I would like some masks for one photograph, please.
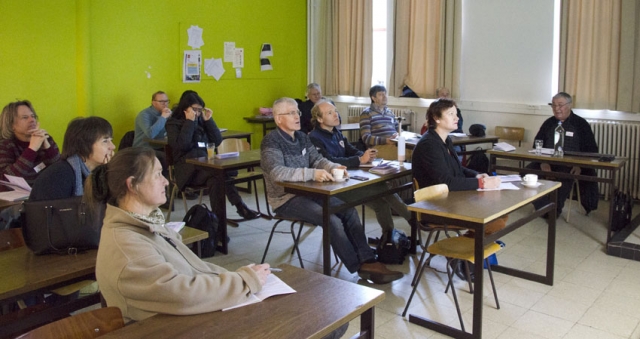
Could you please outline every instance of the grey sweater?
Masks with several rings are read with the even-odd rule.
[[[264,173],[264,178],[266,182],[268,195],[267,195],[269,203],[274,210],[281,206],[296,195],[284,193],[284,188],[276,183],[285,181],[294,182],[301,182],[313,180],[315,169],[324,169],[329,172],[340,165],[332,162],[323,157],[316,149],[307,135],[299,131],[295,132],[293,140],[284,132],[277,128],[264,137],[261,144],[261,167]]]

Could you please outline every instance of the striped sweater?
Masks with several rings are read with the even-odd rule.
[[[59,148],[50,136],[48,140],[51,146],[47,149],[40,148],[37,152],[29,148],[29,142],[24,142],[20,141],[15,138],[0,140],[0,179],[5,180],[4,175],[6,174],[24,178],[31,186],[39,174],[33,168],[42,163],[47,167],[60,159]]]
[[[275,182],[301,182],[313,180],[315,169],[324,169],[329,172],[340,165],[332,162],[323,157],[316,149],[306,134],[296,130],[293,140],[289,135],[277,128],[263,138],[261,145],[261,167],[264,173],[264,177],[267,187],[267,193],[268,201],[274,210],[281,206],[296,195],[284,193],[284,188]]]
[[[372,104],[369,108],[365,108],[360,117],[360,132],[362,139],[367,146],[383,145],[386,144],[386,139],[398,131],[398,123],[393,112],[385,106],[381,112]]]

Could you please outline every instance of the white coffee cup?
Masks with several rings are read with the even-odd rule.
[[[340,169],[336,168],[337,169],[332,169],[331,173],[334,179],[334,180],[339,181],[344,179],[344,169]]]
[[[531,186],[536,184],[538,179],[538,175],[534,174],[528,174],[523,177],[524,184],[527,185]]]

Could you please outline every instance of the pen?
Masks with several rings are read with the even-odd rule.
[[[270,268],[270,270],[272,273],[275,272],[282,272],[282,269],[276,268]]]

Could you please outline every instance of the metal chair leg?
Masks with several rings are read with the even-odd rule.
[[[261,260],[261,264],[264,263],[270,244],[276,228],[279,223],[285,220],[283,218],[282,220],[278,220],[274,225],[271,230],[267,245],[266,246],[265,251]]]
[[[451,286],[451,290],[453,295],[457,313],[458,315],[461,327],[461,330],[466,332],[464,326],[463,319],[461,313],[459,304],[457,296],[455,289],[453,285],[453,276],[452,267],[453,263],[458,260],[455,260],[449,259],[447,263],[447,276],[448,274],[449,283],[447,287]]]

